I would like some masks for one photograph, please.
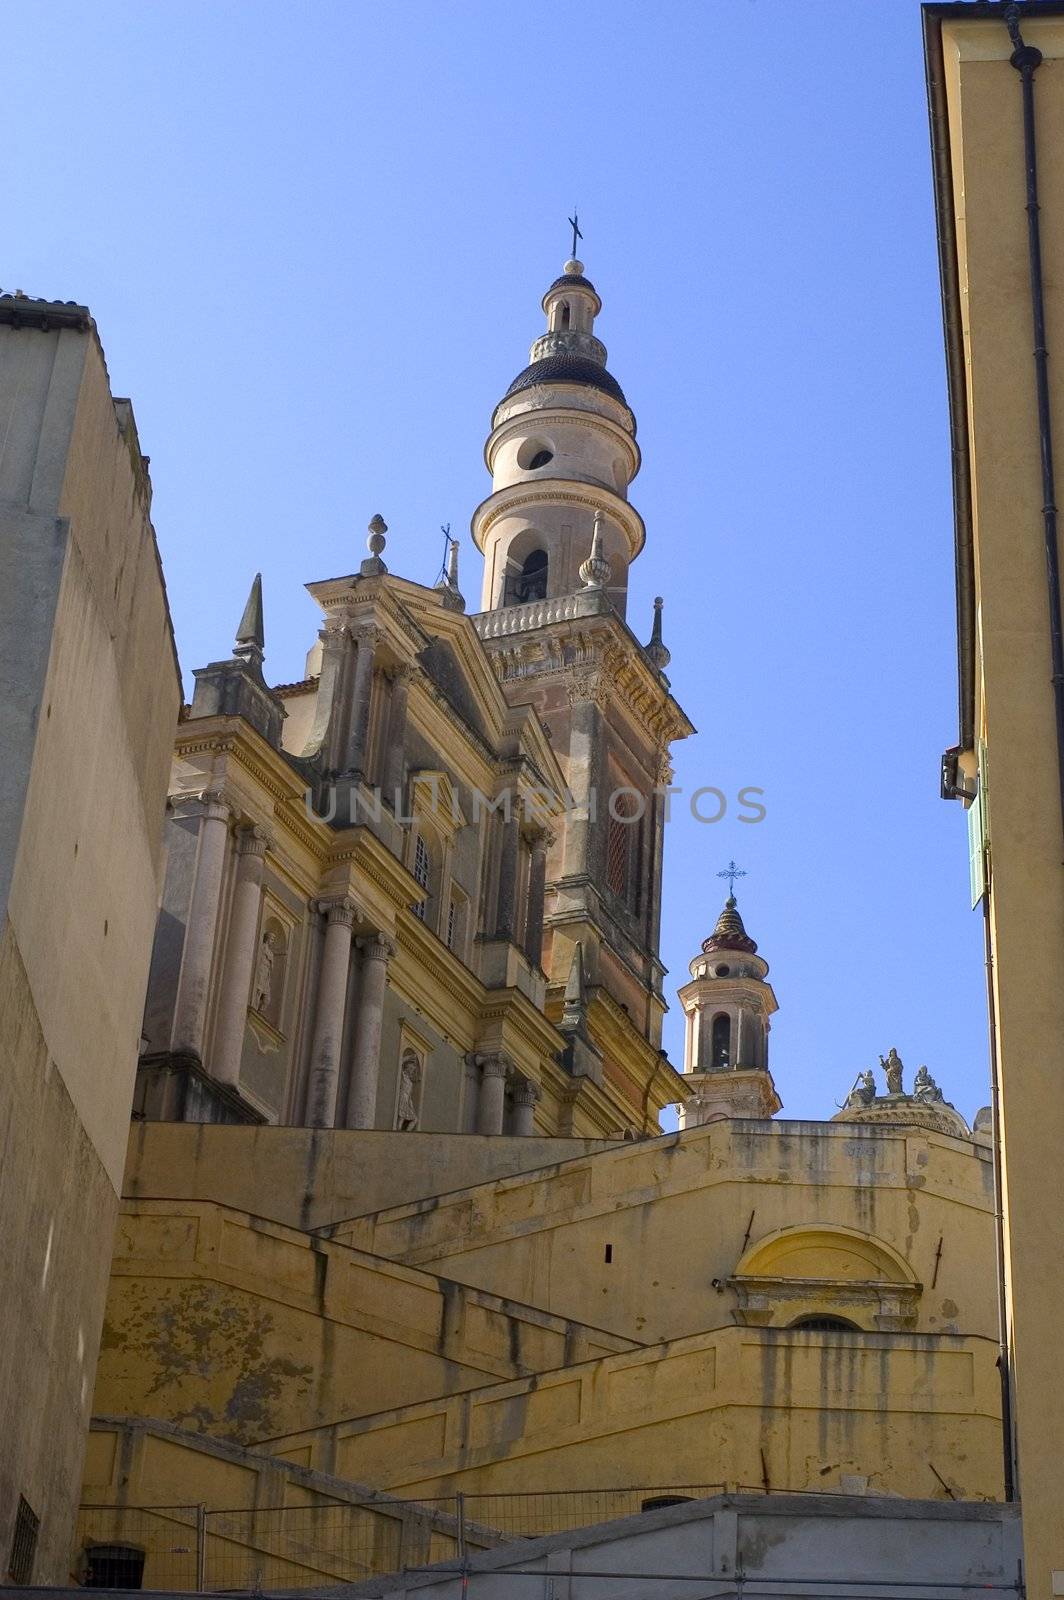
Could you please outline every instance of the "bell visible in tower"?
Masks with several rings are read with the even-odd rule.
[[[640,466],[635,419],[620,385],[606,367],[607,350],[593,330],[603,302],[574,255],[542,297],[546,329],[531,346],[529,363],[513,381],[495,411],[485,453],[493,490],[472,516],[472,534],[485,559],[481,609],[493,610],[574,596],[584,587],[580,572],[591,546],[596,517],[600,519],[602,550],[612,575],[605,592],[610,605],[623,617],[626,609],[628,568],[646,538],[642,518],[628,502],[628,489]]]

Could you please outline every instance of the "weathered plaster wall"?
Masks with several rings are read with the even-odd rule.
[[[918,1129],[752,1120],[717,1123],[487,1183],[336,1225],[329,1234],[363,1248],[644,1339],[670,1338],[733,1322],[741,1300],[730,1280],[745,1252],[781,1228],[834,1225],[880,1241],[901,1255],[919,1286],[915,1326],[925,1331],[993,1335],[996,1327],[991,1152],[982,1146]],[[819,1258],[804,1261],[802,1277],[831,1281],[840,1271],[826,1244]],[[854,1313],[825,1300],[818,1309]],[[819,1307],[794,1305],[793,1317]]]
[[[993,1499],[1001,1496],[999,1392],[994,1341],[918,1334],[831,1336],[803,1330],[732,1327],[418,1405],[269,1443],[270,1453],[319,1470],[365,1479],[414,1497],[467,1491],[496,1493],[611,1485],[726,1483],[800,1490],[838,1489],[844,1476],[865,1476],[874,1492],[937,1498]]]
[[[395,1571],[403,1565],[448,1560],[457,1554],[457,1527],[453,1510],[402,1505],[364,1485],[348,1483],[211,1439],[194,1436],[165,1423],[96,1418],[87,1443],[84,1503],[71,1566],[75,1574],[84,1571],[86,1553],[94,1544],[126,1543],[145,1551],[144,1589],[197,1588],[197,1538],[204,1538],[203,1569],[207,1591],[311,1586],[355,1582],[371,1574]],[[216,1507],[200,1532],[195,1529],[195,1507]],[[467,1545],[478,1549],[490,1543],[473,1527],[467,1529]],[[142,1509],[148,1502],[162,1509],[148,1514]]]
[[[317,1228],[364,1211],[442,1195],[467,1185],[612,1147],[612,1141],[392,1132],[137,1122],[130,1129],[123,1193],[129,1198],[210,1199],[295,1227]]]
[[[0,904],[4,918],[0,1017],[6,1053],[0,1096],[5,1267],[0,1366],[0,1551],[8,1552],[20,1494],[41,1519],[35,1581],[65,1577],[128,1120],[158,882],[158,855],[169,755],[181,694],[150,516],[150,491],[128,403],[113,401],[96,335],[88,326],[12,327],[4,309],[0,340],[0,662],[4,670],[4,770],[0,785]]]
[[[630,1342],[573,1323],[219,1206],[181,1201],[126,1201],[119,1220],[94,1403],[96,1413],[160,1418],[242,1444],[421,1398],[454,1392],[502,1377],[550,1370],[607,1350],[630,1348]]]

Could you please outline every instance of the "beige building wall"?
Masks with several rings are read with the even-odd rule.
[[[248,1211],[288,1226],[315,1230],[362,1212],[445,1195],[455,1189],[545,1166],[612,1146],[610,1141],[580,1139],[416,1132],[397,1139],[392,1131],[178,1123],[137,1122],[131,1125],[123,1193],[129,1198],[208,1200]]]
[[[433,1401],[270,1442],[270,1453],[306,1467],[379,1483],[393,1492],[416,1498],[464,1492],[494,1494],[628,1484],[719,1485],[839,1492],[845,1479],[862,1478],[873,1493],[933,1499],[998,1499],[1001,1479],[994,1342],[953,1336],[879,1335],[825,1344],[823,1335],[805,1330],[731,1327]]]
[[[159,838],[180,688],[165,597],[150,518],[150,486],[128,402],[113,400],[95,330],[85,309],[4,297],[0,302],[0,655],[5,692],[0,717],[5,758],[0,786],[0,1011],[6,1064],[0,1089],[0,1206],[7,1241],[0,1332],[0,1555],[6,1572],[20,1498],[39,1523],[33,1581],[65,1579],[124,1155],[160,869]]]
[[[961,714],[957,788],[967,804],[982,773],[978,809],[988,822],[995,1045],[999,1061],[1010,1342],[1028,1593],[1043,1600],[1063,1582],[1064,1512],[1059,1452],[1064,1431],[1064,1388],[1060,1381],[1061,1330],[1064,1325],[1064,1217],[1057,1192],[1064,1113],[1059,1067],[1064,1029],[1064,854],[1050,646],[1039,429],[1034,368],[1021,75],[1009,62],[1014,47],[1001,8],[980,17],[969,6],[924,7],[952,411],[957,527]],[[1033,76],[1051,414],[1056,440],[1058,497],[1064,468],[1059,457],[1064,422],[1064,16],[1058,3],[1021,8],[1022,39],[1045,57]]]
[[[187,1429],[243,1444],[444,1393],[452,1393],[501,1378],[528,1375],[631,1346],[634,1341],[277,1225],[229,1207],[184,1201],[126,1201],[120,1214],[93,1409],[96,1414],[161,1418]]]
[[[853,1125],[753,1120],[724,1121],[391,1209],[328,1229],[333,1239],[646,1341],[674,1338],[741,1320],[786,1325],[805,1315],[836,1314],[869,1331],[888,1328],[995,1337],[992,1163],[987,1146],[913,1127],[879,1127],[856,1134]]]

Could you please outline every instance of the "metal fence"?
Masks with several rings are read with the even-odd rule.
[[[74,1569],[77,1580],[87,1587],[197,1592],[299,1588],[351,1582],[437,1562],[464,1559],[470,1552],[616,1519],[684,1500],[702,1499],[721,1490],[721,1484],[499,1494],[463,1494],[422,1501],[402,1501],[383,1496],[362,1502],[322,1502],[295,1506],[210,1510],[202,1506],[139,1507],[85,1506],[80,1511]]]

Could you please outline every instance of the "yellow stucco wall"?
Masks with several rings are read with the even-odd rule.
[[[948,18],[930,27],[931,82],[941,101],[932,129],[940,164],[949,162],[939,206],[956,230],[955,289],[947,288],[947,320],[962,351],[965,443],[971,460],[965,476],[972,503],[975,640],[971,667],[976,737],[984,740],[992,877],[990,908],[994,945],[1011,1326],[1027,1583],[1039,1600],[1051,1594],[1051,1572],[1064,1570],[1064,1501],[1059,1484],[1060,1439],[1064,1434],[1064,1393],[1059,1374],[1060,1329],[1064,1320],[1064,1220],[1055,1189],[1064,1132],[1064,1100],[1056,1076],[1064,1025],[1064,880],[1045,571],[1039,438],[1034,378],[1020,75],[1008,64],[1012,45],[1000,16]],[[1046,58],[1035,74],[1036,128],[1051,396],[1059,491],[1064,408],[1064,18],[1023,16],[1023,34]]]
[[[1000,1497],[1001,1467],[989,1155],[984,1145],[913,1127],[725,1121],[432,1196],[313,1234],[204,1199],[128,1199],[123,1206],[95,1410],[109,1415],[160,1416],[313,1469],[415,1496],[571,1490],[591,1485],[740,1484],[823,1490],[863,1476],[873,1490],[916,1496]],[[217,1155],[266,1142],[240,1178],[216,1169],[216,1186],[276,1205],[264,1152],[274,1135],[285,1175],[301,1171],[289,1130],[184,1129]],[[139,1188],[179,1182],[182,1143],[157,1129],[130,1147]],[[840,1315],[852,1329],[829,1333],[790,1327],[799,1316]],[[351,1143],[389,1141],[400,1160],[416,1145],[413,1136],[351,1134]],[[201,1159],[194,1183],[203,1197],[213,1180]],[[312,1208],[326,1214],[332,1204],[319,1187]]]
[[[368,1489],[212,1440],[195,1438],[167,1424],[101,1419],[93,1423],[86,1454],[84,1499],[71,1557],[71,1576],[81,1582],[93,1546],[121,1543],[145,1552],[144,1589],[196,1591],[201,1573],[207,1591],[317,1586],[356,1581],[403,1566],[453,1559],[459,1547],[453,1507],[411,1507]],[[467,1520],[466,1543],[475,1549],[495,1542]]]
[[[0,720],[0,1018],[5,1048],[0,1087],[0,1209],[7,1241],[0,1312],[0,1551],[9,1551],[20,1496],[40,1519],[33,1581],[65,1579],[121,1176],[158,889],[163,805],[181,690],[150,516],[150,488],[128,402],[113,400],[95,331],[74,307],[39,325],[0,326],[0,674],[5,685]]]
[[[922,1129],[772,1121],[716,1123],[490,1183],[357,1219],[328,1230],[337,1239],[645,1340],[670,1338],[730,1323],[742,1305],[742,1286],[731,1282],[744,1253],[778,1230],[817,1226],[825,1231],[786,1276],[829,1281],[860,1269],[840,1266],[831,1230],[843,1228],[877,1240],[908,1263],[920,1291],[911,1297],[914,1328],[928,1332],[995,1334],[992,1164],[987,1147]],[[874,1305],[840,1307],[826,1289],[812,1292],[808,1301],[779,1300],[783,1321],[819,1308],[832,1309],[874,1328]]]
[[[129,1198],[208,1199],[249,1211],[286,1225],[315,1229],[367,1210],[445,1194],[454,1189],[607,1148],[612,1141],[423,1133],[397,1135],[388,1131],[137,1122],[130,1127],[123,1193]]]
[[[628,1348],[632,1342],[264,1221],[259,1217],[203,1202],[126,1201],[119,1217],[94,1404],[96,1414],[157,1417],[240,1444],[262,1439],[495,1380],[547,1370],[606,1351]]]
[[[270,1452],[307,1467],[372,1480],[402,1494],[492,1493],[631,1484],[742,1484],[800,1490],[838,1490],[843,1475],[865,1475],[874,1491],[930,1498],[1001,1498],[996,1347],[992,1341],[941,1335],[832,1335],[797,1330],[731,1327],[507,1384],[484,1388],[271,1443]]]

